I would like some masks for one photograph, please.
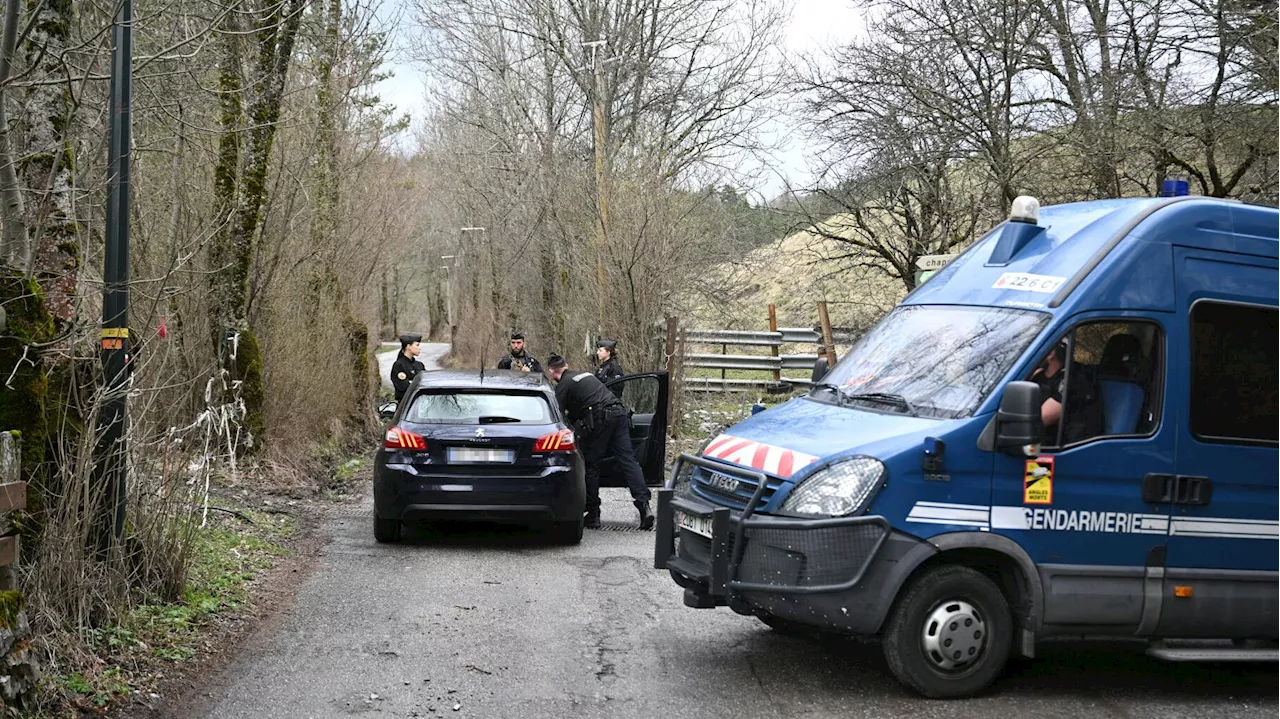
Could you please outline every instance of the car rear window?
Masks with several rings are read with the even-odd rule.
[[[404,416],[404,421],[413,423],[436,424],[485,424],[496,423],[519,424],[549,424],[553,422],[550,406],[542,394],[510,394],[487,392],[444,391],[418,394]]]

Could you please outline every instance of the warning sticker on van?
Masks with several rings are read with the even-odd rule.
[[[1047,505],[1052,504],[1053,492],[1054,457],[1041,457],[1034,459],[1026,460],[1024,479],[1024,504],[1034,504]]]
[[[1066,280],[1065,277],[1050,276],[1024,273],[1003,273],[997,280],[992,287],[996,289],[1003,289],[1051,294],[1057,291]]]

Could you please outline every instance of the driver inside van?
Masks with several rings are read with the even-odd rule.
[[[1059,446],[1059,425],[1063,415],[1064,391],[1069,392],[1071,410],[1062,438],[1063,445],[1099,434],[1103,424],[1101,398],[1096,386],[1089,378],[1085,366],[1076,364],[1068,383],[1067,358],[1068,346],[1065,338],[1057,342],[1043,362],[1032,375],[1031,380],[1040,387],[1042,400],[1041,415],[1044,430],[1042,444],[1046,446]]]
[[[1056,443],[1058,424],[1061,417],[1065,375],[1066,341],[1064,338],[1055,345],[1049,355],[1033,374],[1032,379],[1040,388],[1042,400],[1041,413],[1045,443],[1050,444]]]

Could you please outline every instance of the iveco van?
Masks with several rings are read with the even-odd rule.
[[[905,685],[929,697],[973,696],[996,680],[1011,653],[1033,657],[1038,640],[1110,636],[1146,640],[1148,653],[1170,660],[1277,660],[1277,425],[1277,210],[1216,199],[1182,196],[1088,202],[1040,208],[1034,198],[1018,198],[1010,217],[919,287],[872,329],[832,369],[815,368],[815,384],[807,394],[752,416],[711,440],[697,456],[681,455],[659,497],[655,565],[669,570],[690,608],[726,607],[772,625],[880,637],[889,667]]]

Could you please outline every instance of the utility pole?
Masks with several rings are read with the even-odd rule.
[[[101,358],[104,384],[103,403],[99,412],[100,439],[96,447],[95,478],[103,491],[104,505],[96,537],[99,549],[104,551],[121,541],[125,524],[126,502],[126,443],[125,432],[130,352],[128,321],[130,177],[132,68],[132,0],[121,0],[113,31],[113,53],[111,66],[108,176]]]

